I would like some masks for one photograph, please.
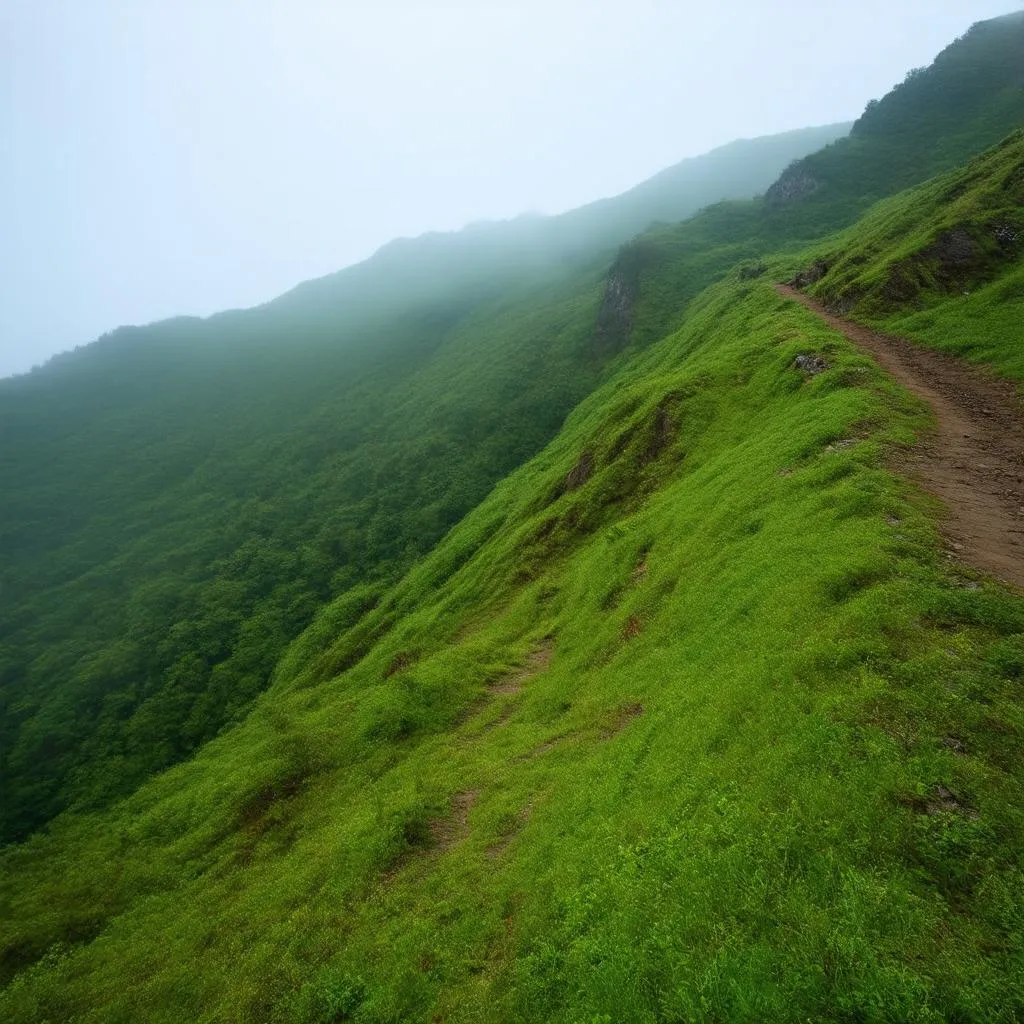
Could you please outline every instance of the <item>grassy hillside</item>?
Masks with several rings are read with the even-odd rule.
[[[928,423],[920,406],[810,313],[777,297],[770,282],[808,264],[813,251],[775,257],[755,277],[743,261],[689,304],[685,325],[634,357],[577,407],[552,443],[502,484],[369,611],[350,594],[327,606],[283,658],[274,682],[242,725],[102,814],[68,815],[3,858],[2,940],[9,977],[0,1010],[8,1021],[666,1021],[1012,1021],[1024,1014],[1024,877],[1022,873],[1024,600],[948,561],[936,534],[933,502],[887,470],[888,458]],[[884,206],[842,239],[848,247],[892,217],[913,226],[923,190]],[[997,152],[969,169],[976,196],[990,195],[1005,168]],[[831,368],[809,378],[793,366],[798,354],[824,354]],[[961,298],[936,296],[936,315]],[[1016,270],[999,265],[993,286]],[[1024,317],[1024,296],[1006,299]]]
[[[814,292],[837,310],[949,352],[988,364],[1015,380],[1024,380],[1024,336],[1017,303],[1024,294],[1024,131],[1018,131],[965,170],[953,172],[880,206],[858,228],[822,247],[816,255],[820,276]]]
[[[0,460],[10,488],[3,502],[4,602],[2,616],[3,772],[9,787],[3,810],[7,837],[23,835],[69,802],[100,802],[186,754],[243,715],[253,697],[267,685],[280,654],[324,601],[356,585],[386,581],[407,567],[484,495],[492,482],[532,454],[557,429],[566,411],[594,385],[602,367],[589,348],[603,281],[596,273],[468,305],[420,307],[389,326],[403,357],[353,359],[325,349],[239,358],[237,350],[183,356],[173,336],[162,351],[142,346],[162,340],[155,330],[94,353],[80,372],[10,381],[0,413],[6,443]],[[542,360],[552,375],[535,372]]]
[[[1024,51],[1024,13],[979,23],[940,54],[929,68],[917,70],[885,97],[870,104],[849,135],[792,164],[762,198],[711,205],[683,223],[659,226],[636,239],[623,254],[637,283],[640,302],[634,320],[634,341],[649,342],[680,326],[686,302],[739,261],[747,261],[749,273],[756,273],[760,262],[775,253],[831,237],[836,230],[852,224],[876,202],[965,163],[1024,125],[1024,79],[1019,55]]]
[[[539,450],[629,340],[630,295],[601,317],[610,247],[657,217],[687,214],[706,201],[763,190],[789,159],[837,136],[843,125],[741,143],[687,162],[636,192],[564,218],[531,218],[391,244],[362,265],[302,286],[259,309],[119,330],[26,376],[0,382],[0,467],[5,483],[0,509],[0,762],[6,792],[0,804],[0,841],[21,838],[68,805],[97,806],[186,755],[244,716],[254,696],[267,686],[282,652],[324,602],[354,587],[366,607],[512,469]]]
[[[366,609],[502,478],[551,439],[568,411],[620,361],[679,327],[687,302],[742,259],[752,274],[767,253],[817,238],[852,219],[867,203],[975,153],[1021,120],[1019,66],[1013,58],[1024,20],[1001,19],[975,27],[925,71],[867,110],[855,135],[816,154],[813,193],[717,204],[684,225],[662,225],[613,257],[610,249],[652,221],[682,217],[708,201],[763,191],[786,163],[845,133],[841,125],[734,144],[676,167],[623,196],[556,218],[531,218],[390,244],[364,264],[302,286],[259,309],[119,331],[24,378],[0,382],[0,464],[6,484],[0,508],[0,768],[8,791],[0,809],[0,840],[21,839],[65,807],[99,807],[243,719],[254,697],[269,685],[282,652],[323,604],[342,594]]]

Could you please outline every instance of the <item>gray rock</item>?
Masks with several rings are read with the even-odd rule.
[[[809,376],[813,376],[822,373],[830,368],[830,364],[820,355],[808,354],[799,354],[794,361],[794,367]]]

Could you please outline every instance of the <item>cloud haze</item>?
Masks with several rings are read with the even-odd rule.
[[[259,303],[299,282],[364,258],[391,238],[534,210],[553,213],[620,191],[680,159],[730,140],[848,119],[979,19],[1013,10],[1015,3],[876,0],[817,8],[802,3],[724,2],[700,7],[669,3],[445,6],[292,2],[148,2],[9,0],[0,8],[3,265],[0,270],[0,374],[17,372],[118,325]]]

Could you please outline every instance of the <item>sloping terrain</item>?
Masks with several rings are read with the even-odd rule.
[[[902,385],[926,403],[935,418],[935,430],[928,444],[919,444],[904,469],[928,491],[943,501],[947,514],[943,526],[952,551],[977,568],[1018,587],[1024,587],[1024,412],[1013,384],[1001,382],[955,358],[916,345],[904,339],[884,335],[834,315],[810,297],[786,285],[778,285],[779,293],[808,307],[870,355]]]
[[[689,304],[683,326],[632,357],[574,410],[552,443],[503,482],[371,610],[349,595],[327,606],[282,660],[273,683],[243,723],[104,813],[65,815],[3,858],[5,1020],[514,1021],[1012,1021],[1024,1014],[1024,867],[1022,863],[1024,600],[945,554],[934,499],[891,470],[932,426],[928,411],[852,343],[772,287],[814,258],[805,250],[736,266]],[[997,181],[991,154],[967,169],[981,195]],[[833,251],[871,230],[879,213],[820,248]],[[992,287],[1018,270],[1010,260],[995,268]],[[936,317],[963,296],[935,296]],[[658,292],[637,301],[655,321]],[[1024,321],[1024,296],[1006,298]]]
[[[494,483],[541,448],[629,341],[630,291],[601,315],[611,248],[658,216],[679,217],[712,200],[763,190],[788,160],[842,134],[844,125],[740,143],[691,161],[631,194],[565,218],[531,218],[391,244],[366,263],[302,286],[259,309],[120,330],[25,377],[0,382],[0,468],[5,484],[0,505],[0,767],[6,786],[0,806],[0,841],[23,837],[69,804],[97,806],[180,759],[244,716],[253,698],[267,686],[282,652],[324,602],[357,586],[366,607],[483,497]]]
[[[830,219],[835,227],[853,211],[861,211],[871,202],[916,184],[925,178],[951,169],[996,143],[1024,123],[1024,11],[975,24],[965,35],[948,46],[929,67],[915,69],[881,102],[870,103],[847,137],[795,163],[766,194],[770,204],[783,209],[803,208],[800,215]]]
[[[914,337],[944,351],[986,363],[1005,376],[1024,379],[1024,351],[1015,302],[1024,291],[1024,270],[1019,259],[1024,238],[1024,132],[1018,130],[965,170],[940,177],[896,201],[880,204],[854,233],[842,235],[816,250],[810,277],[813,293],[831,308],[865,322]]]
[[[502,478],[552,438],[569,410],[629,356],[679,328],[688,302],[744,259],[754,274],[761,259],[847,224],[873,200],[973,155],[1020,121],[1019,17],[977,25],[926,70],[867,110],[853,138],[828,146],[813,158],[832,168],[811,192],[717,204],[683,225],[661,225],[613,256],[612,248],[654,220],[681,218],[709,201],[763,191],[788,162],[846,134],[843,124],[737,143],[671,169],[623,196],[554,218],[532,218],[392,243],[362,265],[301,286],[261,308],[118,331],[23,378],[0,382],[0,465],[6,484],[0,510],[0,766],[7,788],[0,810],[0,839],[22,839],[66,807],[98,808],[241,721],[273,678],[282,653],[324,605],[343,593],[351,609],[367,610]]]
[[[888,333],[999,369],[1013,441],[1024,299],[1019,221],[1024,143],[1019,131],[959,170],[883,201],[837,235],[826,230],[899,186],[862,173],[864,160],[807,195],[723,204],[576,264],[501,253],[491,229],[387,247],[376,269],[302,287],[260,311],[118,334],[3,388],[4,474],[27,484],[5,494],[4,616],[4,807],[18,836],[74,803],[0,857],[0,1020],[19,1022],[136,1022],[662,1021],[1013,1022],[1024,1016],[1024,599],[949,546],[947,509],[915,480],[914,467],[944,437],[934,411],[842,333]],[[1001,57],[1019,22],[1003,18],[975,30],[867,114],[888,124],[884,153],[911,153],[922,176],[987,138],[1015,109],[1014,63]],[[775,291],[792,279],[843,328]],[[920,129],[902,148],[897,114]],[[952,148],[943,126],[949,108],[960,118]],[[395,289],[409,304],[381,315]],[[975,91],[962,54],[988,85]]]

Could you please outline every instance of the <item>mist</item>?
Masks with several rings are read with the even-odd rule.
[[[4,249],[0,271],[0,376],[21,371],[120,325],[258,304],[305,280],[361,260],[390,239],[533,211],[553,214],[624,190],[669,165],[732,140],[849,119],[977,20],[1013,10],[1013,2],[870,2],[818,11],[796,3],[729,2],[696,11],[669,4],[448,6],[286,3],[69,3],[8,1],[0,12],[4,81],[0,101]]]

